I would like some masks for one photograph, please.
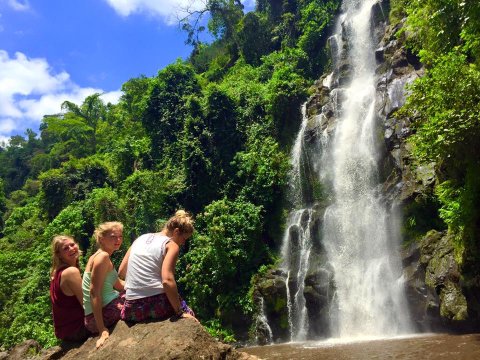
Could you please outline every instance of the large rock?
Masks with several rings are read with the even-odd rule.
[[[426,268],[430,260],[431,255],[429,246],[422,246],[422,242],[413,242],[408,247],[404,248],[401,254],[404,268],[404,274],[406,295],[410,310],[412,321],[416,326],[417,330],[422,331],[427,331],[438,330],[441,326],[441,322],[439,309],[440,305],[440,300],[436,291],[425,283],[426,273]],[[428,244],[430,245],[441,239],[443,233],[435,232],[430,232],[423,244],[424,245]]]
[[[318,266],[313,260],[308,271],[305,281],[304,295],[308,314],[309,332],[309,338],[313,339],[324,338],[331,336],[330,321],[329,310],[330,312],[330,305],[333,301],[333,294],[335,293],[333,275],[333,269],[327,269],[326,265]],[[321,263],[325,263],[324,259]]]
[[[277,269],[269,271],[261,277],[257,278],[254,285],[253,298],[257,312],[256,319],[261,319],[264,317],[263,321],[258,321],[255,330],[257,343],[262,344],[266,344],[273,341],[289,341],[289,330],[287,300],[286,274]]]
[[[212,338],[200,324],[192,319],[182,319],[175,322],[167,321],[136,324],[130,327],[124,322],[120,321],[115,327],[106,343],[99,349],[94,348],[97,338],[89,338],[81,347],[69,351],[62,359],[100,359],[104,360],[133,359],[213,359],[258,359],[255,357],[235,350],[232,346],[224,344]]]
[[[452,236],[445,233],[431,230],[419,242],[413,243],[408,247],[404,249],[402,254],[404,267],[404,275],[406,282],[406,291],[412,317],[419,330],[439,330],[444,327],[451,329],[474,328],[468,321],[468,308],[467,299],[462,288],[459,266],[455,259],[455,253]]]

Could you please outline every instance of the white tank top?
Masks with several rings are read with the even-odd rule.
[[[134,241],[131,246],[125,282],[126,296],[126,300],[133,300],[147,297],[159,294],[164,293],[161,275],[162,265],[166,249],[166,244],[170,241],[169,237],[163,235],[150,233],[142,235]]]

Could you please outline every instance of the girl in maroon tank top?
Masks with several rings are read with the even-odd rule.
[[[50,296],[52,304],[52,310],[55,333],[56,337],[63,340],[80,342],[85,340],[89,334],[84,325],[84,321],[83,298],[81,284],[82,281],[79,268],[79,257],[81,253],[77,243],[69,236],[60,235],[54,237],[52,241],[52,265],[50,289]]]

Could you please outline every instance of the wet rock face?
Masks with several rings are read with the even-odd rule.
[[[290,336],[287,301],[287,274],[279,270],[271,270],[256,283],[253,295],[255,306],[257,310],[254,338],[260,346],[272,342],[282,342],[291,341]],[[328,313],[334,292],[333,281],[333,272],[325,267],[325,257],[313,254],[312,264],[310,270],[305,279],[305,285],[303,293],[305,297],[309,327],[308,338],[313,339],[324,338],[330,336],[330,329]],[[297,288],[293,276],[288,283],[290,289]],[[265,316],[267,323],[257,320],[261,315]]]
[[[371,15],[371,19],[370,23],[372,24],[371,32],[375,43],[379,43],[384,36],[385,32],[385,28],[388,23],[388,15],[390,11],[390,6],[389,1],[379,1],[373,5]]]
[[[424,198],[432,197],[434,184],[438,181],[435,162],[418,166],[412,163],[411,146],[407,141],[412,132],[410,119],[399,117],[396,112],[405,103],[407,91],[406,87],[416,79],[424,75],[424,68],[417,58],[404,45],[404,38],[397,38],[396,34],[404,24],[402,22],[394,26],[387,26],[385,34],[376,52],[378,81],[377,82],[377,111],[380,118],[384,118],[384,144],[381,167],[383,181],[383,190],[387,200],[405,210],[424,202]],[[405,238],[405,242],[412,241],[416,242],[403,250],[404,262],[404,273],[407,283],[406,289],[411,311],[412,320],[416,323],[419,330],[440,329],[461,329],[474,328],[472,317],[479,317],[480,312],[472,309],[479,308],[479,296],[473,295],[475,285],[468,289],[462,281],[459,266],[455,260],[453,244],[453,240],[443,232],[430,231],[424,236],[421,241]],[[433,218],[439,214],[422,214]],[[431,211],[424,206],[424,212]],[[405,214],[405,222],[409,215]]]
[[[453,238],[445,233],[432,230],[425,235],[419,242],[412,244],[402,252],[407,295],[409,301],[412,318],[416,324],[418,329],[422,331],[441,330],[462,327],[471,327],[467,320],[468,316],[467,300],[460,285],[460,278],[459,267],[454,257]]]
[[[254,304],[257,312],[256,319],[255,340],[260,344],[266,344],[271,341],[280,342],[290,341],[287,303],[286,274],[280,270],[270,270],[255,284],[255,289],[253,295]],[[258,321],[262,313],[267,323],[262,321]],[[269,339],[272,334],[273,339]],[[269,329],[266,328],[268,325]]]
[[[384,146],[380,148],[382,160],[380,164],[381,176],[384,182],[384,191],[387,198],[391,202],[401,202],[414,194],[418,194],[416,174],[412,173],[409,144],[405,141],[412,134],[410,119],[398,117],[395,112],[404,105],[406,98],[406,86],[423,75],[424,71],[418,59],[405,50],[402,39],[398,39],[396,34],[400,30],[402,23],[393,26],[389,25],[385,27],[384,37],[380,42],[376,51],[377,67],[377,81],[376,110],[379,119],[383,119]]]
[[[333,279],[333,272],[323,267],[315,269],[311,268],[311,272],[307,274],[305,281],[304,296],[306,301],[307,315],[309,319],[309,331],[311,339],[325,338],[330,336],[329,312],[330,306],[334,292]]]
[[[387,26],[385,34],[376,52],[378,81],[377,86],[377,111],[380,118],[384,118],[384,144],[381,168],[384,180],[383,189],[387,200],[405,210],[422,202],[433,194],[433,187],[437,179],[435,162],[418,166],[412,164],[411,147],[407,140],[412,133],[410,119],[399,117],[395,112],[406,102],[406,87],[416,79],[424,75],[424,69],[418,59],[407,49],[403,46],[405,40],[395,35],[404,23],[393,26]],[[467,290],[461,280],[459,265],[455,262],[453,239],[443,232],[429,231],[420,241],[406,238],[405,242],[414,241],[402,251],[407,296],[410,307],[412,320],[417,326],[418,330],[424,330],[473,328],[470,308],[478,306],[479,300],[477,296],[467,296]],[[439,215],[427,214],[435,217]],[[404,218],[409,218],[407,213]],[[432,225],[429,229],[436,228]]]

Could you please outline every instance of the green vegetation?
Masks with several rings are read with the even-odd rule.
[[[45,346],[54,344],[49,295],[50,242],[53,235],[63,233],[74,236],[87,256],[94,242],[91,236],[96,224],[110,219],[125,223],[125,244],[113,260],[117,266],[130,242],[141,233],[154,230],[179,207],[195,214],[197,230],[185,248],[178,267],[178,281],[183,295],[212,334],[228,342],[247,334],[253,312],[251,294],[251,280],[274,263],[284,217],[283,201],[289,167],[288,152],[300,122],[300,104],[306,99],[309,87],[326,67],[325,47],[327,31],[340,4],[340,0],[257,0],[256,10],[245,14],[239,0],[207,0],[204,10],[191,15],[211,14],[208,29],[215,38],[211,45],[199,41],[198,33],[204,30],[194,18],[184,19],[183,25],[193,49],[189,60],[176,62],[159,71],[157,76],[130,79],[122,85],[123,94],[118,104],[103,104],[99,93],[87,97],[82,104],[63,102],[64,114],[44,116],[38,135],[31,130],[0,146],[0,340],[0,347],[7,348],[27,338],[34,338]],[[406,21],[399,35],[425,65],[426,75],[412,84],[406,104],[398,113],[411,119],[415,133],[410,139],[416,165],[434,163],[438,181],[433,192],[406,207],[404,231],[407,237],[416,238],[432,228],[447,229],[455,240],[456,254],[466,279],[478,274],[480,217],[480,4],[477,0],[391,0],[390,18],[394,24],[406,16]],[[320,184],[315,184],[314,195],[318,201],[326,197]]]
[[[99,93],[87,97],[82,104],[63,103],[64,114],[45,116],[38,135],[29,129],[25,137],[15,136],[0,149],[0,347],[7,348],[27,338],[34,338],[45,346],[54,344],[49,295],[50,242],[53,235],[63,233],[75,236],[86,256],[93,249],[92,231],[99,222],[117,219],[125,224],[125,246],[113,259],[117,265],[131,240],[143,232],[155,230],[158,224],[180,207],[190,211],[197,217],[197,231],[182,255],[178,270],[179,285],[183,288],[183,295],[212,332],[227,341],[246,333],[252,313],[252,303],[249,294],[250,280],[262,265],[272,263],[283,219],[282,200],[287,181],[289,148],[300,121],[299,105],[306,99],[307,89],[322,72],[325,62],[324,46],[328,29],[339,5],[340,0],[258,0],[256,11],[244,14],[240,2],[231,0],[208,0],[203,13],[209,12],[211,17],[208,28],[216,39],[210,44],[200,43],[194,20],[182,23],[193,49],[188,61],[178,61],[159,71],[157,76],[130,79],[122,86],[123,94],[118,104],[103,104]]]
[[[407,21],[402,31],[406,36],[408,46],[417,54],[426,67],[426,75],[413,84],[410,89],[411,93],[400,114],[411,118],[414,125],[415,133],[409,140],[413,144],[415,161],[419,164],[435,162],[438,179],[434,192],[439,207],[439,215],[455,238],[457,259],[463,266],[467,276],[478,274],[478,260],[480,256],[479,236],[480,226],[480,116],[480,2],[472,0],[397,0],[392,2],[392,13],[397,20],[407,14]]]

